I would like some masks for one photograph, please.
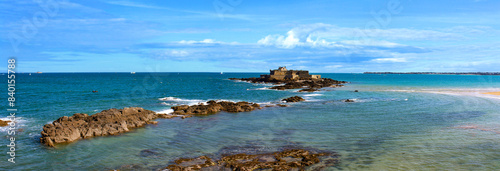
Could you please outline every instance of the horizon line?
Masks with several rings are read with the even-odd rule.
[[[102,72],[57,72],[59,71],[53,72],[45,72],[37,73],[38,71],[36,72],[17,72],[14,74],[26,74],[30,73],[35,74],[40,74],[59,73],[132,73],[130,72],[123,72],[125,71],[115,72],[110,71]],[[215,71],[202,71],[198,72],[194,71],[183,71],[181,72],[170,71],[166,72],[133,72],[137,74],[138,73],[221,73],[221,72]],[[310,72],[313,73],[346,73],[348,74],[353,73],[357,73],[361,74],[364,72]],[[223,73],[268,73],[266,72],[222,72]],[[5,74],[9,72],[7,72],[0,72],[0,73]]]

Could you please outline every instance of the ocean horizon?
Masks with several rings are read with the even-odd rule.
[[[15,167],[5,163],[0,164],[1,169],[32,170],[108,170],[113,169],[128,170],[153,170],[163,168],[177,159],[207,155],[216,158],[228,151],[242,151],[273,152],[284,147],[295,147],[336,152],[339,156],[339,165],[324,168],[328,170],[434,170],[498,170],[500,166],[496,161],[500,159],[500,144],[500,127],[496,121],[500,118],[500,96],[481,94],[500,91],[500,76],[459,75],[384,75],[350,74],[322,74],[322,78],[329,78],[350,82],[343,87],[335,88],[324,88],[317,92],[299,92],[295,89],[282,91],[269,89],[272,85],[229,80],[228,78],[259,77],[259,73],[104,73],[73,73],[43,74],[17,74],[16,93],[18,103],[17,126],[16,144],[18,148]],[[217,114],[180,119],[157,119],[158,124],[152,124],[113,136],[97,137],[49,147],[40,143],[42,127],[63,116],[70,116],[76,113],[94,114],[111,108],[140,107],[158,112],[169,113],[172,106],[204,103],[209,100],[242,101],[254,102],[262,105],[282,103],[281,99],[295,95],[303,97],[305,102],[290,103],[288,107],[270,107],[249,112],[233,113],[221,112]],[[0,132],[6,136],[8,130],[2,127]],[[354,103],[344,103],[344,99],[353,99]],[[2,139],[2,144],[8,144],[8,139]],[[2,151],[8,151],[7,146],[1,146]],[[98,89],[98,93],[91,92]]]

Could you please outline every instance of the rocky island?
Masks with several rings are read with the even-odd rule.
[[[115,135],[120,133],[127,132],[132,128],[141,127],[147,124],[155,123],[154,119],[162,117],[165,115],[157,114],[153,111],[148,110],[138,107],[131,107],[133,108],[113,109],[105,110],[99,113],[91,115],[81,113],[77,113],[70,117],[64,116],[49,124],[46,124],[43,128],[40,139],[42,144],[49,146],[54,146],[59,143],[67,143],[75,141],[79,139],[83,139],[98,136]]]
[[[297,96],[292,96],[294,97],[291,97],[287,98],[281,100],[284,101],[288,103],[293,102],[297,102],[304,101],[306,100],[301,97]]]
[[[168,119],[180,116],[184,119],[190,117],[197,115],[203,115],[214,114],[222,111],[234,113],[241,112],[247,112],[263,108],[259,104],[242,101],[243,102],[235,102],[210,100],[206,104],[174,106],[170,108],[175,111],[171,114],[163,114],[137,107],[118,109],[111,109],[102,111],[92,115],[81,113],[77,113],[72,116],[63,116],[49,124],[44,125],[40,140],[41,143],[52,147],[60,143],[69,143],[81,139],[99,136],[115,135],[121,133],[128,132],[130,129],[144,126],[147,124],[156,124],[155,119],[160,118]],[[296,102],[305,100],[300,97],[296,96],[285,99],[285,101]]]
[[[273,89],[280,90],[291,89],[296,89],[303,88],[298,92],[311,92],[318,91],[318,89],[326,87],[340,87],[344,85],[341,85],[349,82],[335,80],[328,78],[321,78],[321,75],[310,75],[309,71],[299,70],[287,70],[286,67],[280,67],[275,70],[270,70],[270,75],[262,75],[258,78],[252,77],[254,78],[228,78],[231,80],[236,80],[245,81],[253,83],[264,83],[281,84],[285,85],[277,85],[270,88]]]
[[[234,113],[239,112],[245,112],[252,111],[256,109],[261,109],[260,105],[256,103],[244,102],[238,102],[220,101],[218,102],[214,100],[209,100],[206,105],[204,104],[193,105],[189,106],[189,105],[174,106],[170,108],[174,110],[173,114],[180,115],[184,115],[183,118],[189,117],[193,115],[201,115],[214,114],[218,112],[223,111]]]
[[[418,74],[435,75],[500,75],[500,72],[365,72],[362,74]]]

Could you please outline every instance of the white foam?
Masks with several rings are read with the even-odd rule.
[[[161,114],[170,114],[174,112],[174,110],[172,109],[166,109],[164,110],[156,111],[156,113]]]
[[[159,98],[159,100],[167,101],[171,101],[182,100],[180,98],[172,97],[166,97],[162,98]]]
[[[268,87],[262,87],[262,88],[248,89],[246,90],[273,90],[275,89],[271,89]]]
[[[16,128],[20,128],[25,127],[26,123],[29,121],[22,117],[15,117],[15,126]],[[8,126],[0,127],[0,132],[8,132],[8,131],[10,127],[10,125],[6,125]],[[12,121],[11,118],[6,117],[2,117],[1,119],[0,117],[0,120],[7,121]]]
[[[256,104],[263,105],[271,105],[274,103],[270,102],[261,102]]]
[[[185,105],[196,105],[200,104],[207,105],[209,100],[188,99],[183,99],[174,97],[166,97],[162,98],[159,98],[159,100],[165,101],[160,104],[168,106]],[[232,102],[236,103],[241,101],[242,100],[237,100],[221,99],[217,99],[214,101],[218,102],[225,101]]]
[[[206,101],[202,100],[194,99],[184,99],[173,97],[166,97],[162,98],[159,98],[159,100],[165,101],[167,102],[161,103],[168,106],[173,105],[191,105],[202,104],[206,104]]]
[[[234,100],[222,99],[218,99],[214,101],[219,102],[220,102],[224,101],[236,103],[239,102],[241,102],[241,100]]]
[[[308,95],[304,95],[302,96],[311,97],[317,96],[321,96],[324,94],[306,94]]]

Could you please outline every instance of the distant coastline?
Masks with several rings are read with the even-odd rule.
[[[365,72],[362,74],[421,74],[438,75],[500,75],[500,72]]]

